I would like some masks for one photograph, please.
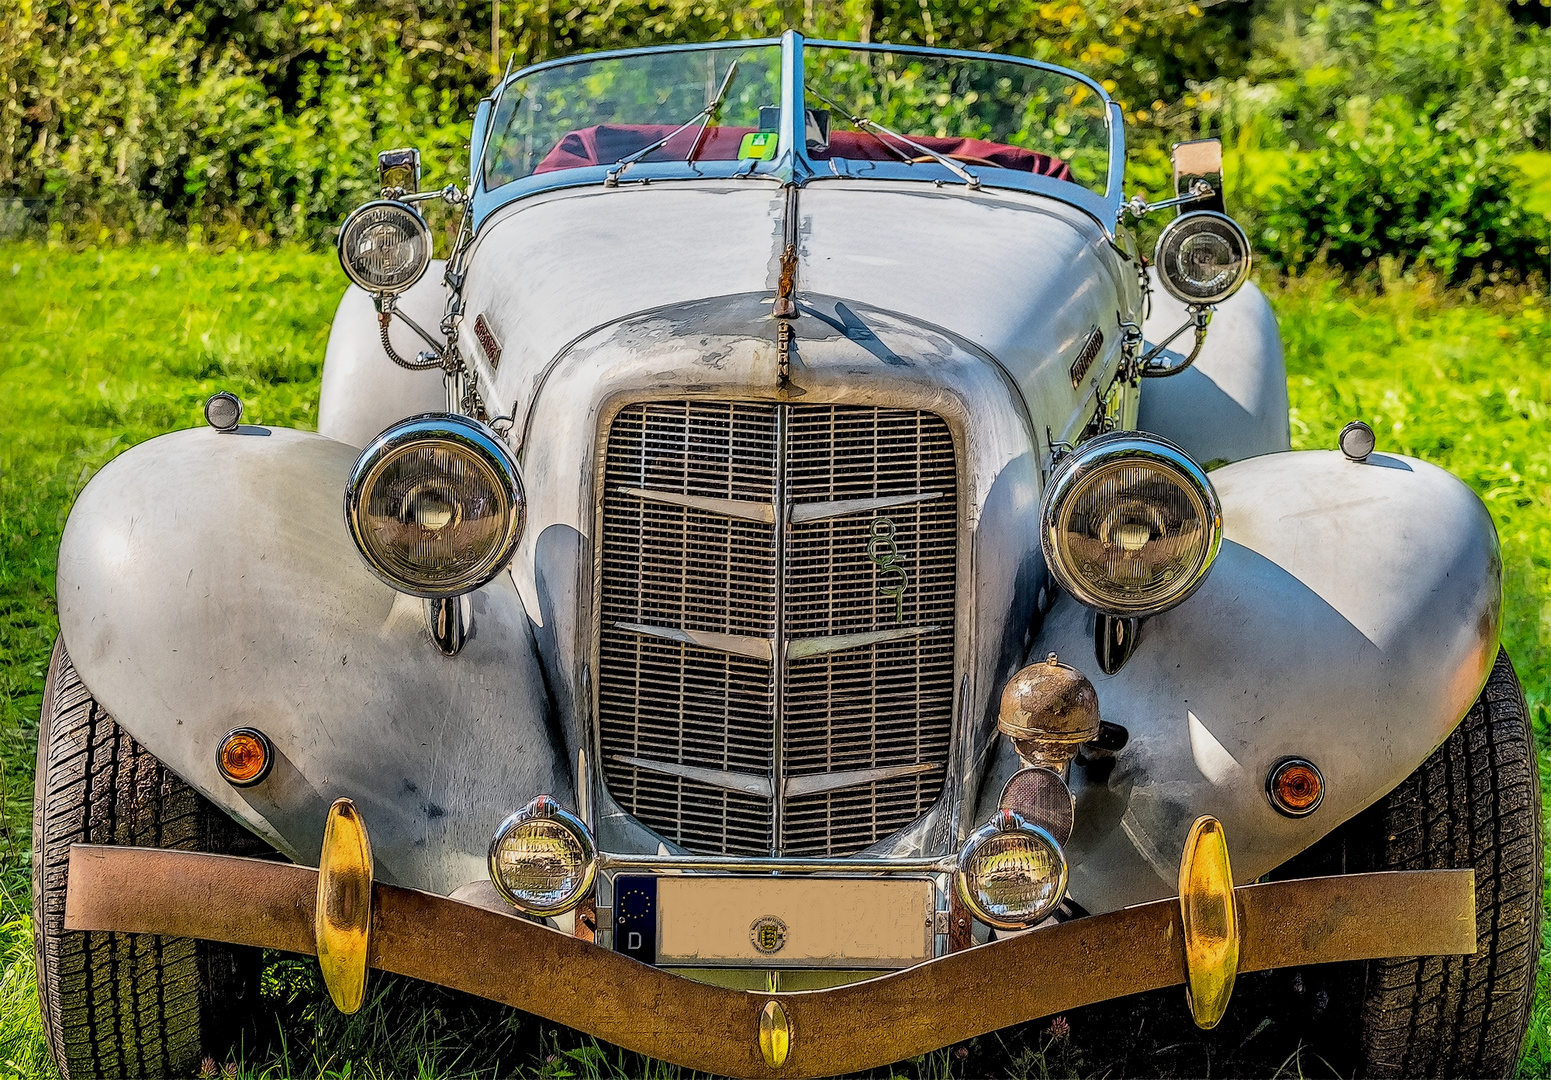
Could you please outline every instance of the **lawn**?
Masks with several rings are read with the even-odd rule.
[[[71,253],[27,244],[0,249],[0,625],[0,1007],[0,1074],[50,1075],[37,1020],[30,945],[28,865],[34,746],[42,683],[56,627],[52,574],[59,535],[73,497],[103,464],[130,446],[169,429],[196,425],[204,398],[219,388],[238,393],[251,423],[311,427],[328,324],[345,283],[332,257],[297,249],[215,253],[159,245]],[[1264,284],[1283,322],[1296,447],[1331,447],[1342,424],[1363,417],[1378,433],[1380,449],[1415,455],[1450,469],[1481,493],[1501,534],[1506,576],[1504,638],[1524,681],[1546,765],[1551,764],[1551,376],[1551,313],[1545,298],[1506,288],[1475,295],[1444,291],[1429,281],[1386,280],[1376,272],[1372,280],[1348,284],[1323,276]],[[357,1017],[342,1020],[325,1004],[312,962],[275,959],[265,986],[280,1022],[236,1071],[247,1076],[439,1076],[521,1072],[549,1076],[641,1075],[645,1061],[534,1026],[533,1020],[434,989],[374,977],[374,999]],[[1547,964],[1521,1075],[1551,1076],[1551,963]],[[1032,1076],[1081,1072],[1057,1028],[1015,1070]],[[964,1072],[957,1056],[944,1052],[911,1065],[920,1077]]]

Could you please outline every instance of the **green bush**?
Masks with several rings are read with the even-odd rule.
[[[1283,181],[1273,188],[1263,213],[1262,239],[1276,261],[1296,271],[1319,259],[1352,271],[1387,256],[1428,263],[1447,277],[1458,277],[1477,268],[1502,270],[1543,267],[1551,248],[1547,241],[1547,220],[1524,208],[1525,182],[1509,159],[1515,146],[1504,136],[1474,137],[1456,114],[1435,118],[1416,113],[1402,98],[1386,98],[1367,110],[1362,99],[1352,101],[1348,118],[1332,126],[1314,150],[1297,158]]]

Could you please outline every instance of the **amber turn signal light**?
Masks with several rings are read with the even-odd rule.
[[[1267,793],[1273,807],[1283,814],[1292,817],[1305,816],[1315,811],[1323,798],[1323,778],[1317,767],[1305,759],[1290,758],[1278,762],[1269,773],[1267,781]]]
[[[257,730],[250,728],[240,728],[232,731],[223,738],[218,751],[217,764],[222,777],[235,786],[242,787],[253,785],[263,780],[268,774],[273,762],[273,750],[267,737]]]

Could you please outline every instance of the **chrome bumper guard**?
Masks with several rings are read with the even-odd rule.
[[[1180,899],[1164,900],[1034,930],[862,982],[819,991],[762,993],[731,990],[691,981],[525,919],[428,893],[364,880],[325,864],[322,870],[262,860],[147,848],[75,845],[70,854],[65,929],[191,937],[317,956],[319,947],[348,954],[353,940],[362,979],[368,966],[439,984],[527,1011],[623,1047],[697,1071],[737,1077],[818,1077],[871,1069],[1005,1027],[1115,997],[1194,981]],[[1231,889],[1237,935],[1235,973],[1334,961],[1472,952],[1476,949],[1473,870],[1443,870],[1362,874],[1251,884]]]

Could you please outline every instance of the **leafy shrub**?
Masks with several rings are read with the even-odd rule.
[[[1426,262],[1448,277],[1458,277],[1478,267],[1524,269],[1546,265],[1548,221],[1524,208],[1523,181],[1510,162],[1511,142],[1503,136],[1474,137],[1456,113],[1434,118],[1413,111],[1401,98],[1386,98],[1367,111],[1361,98],[1353,102],[1347,118],[1333,126],[1312,152],[1299,156],[1262,211],[1262,239],[1282,266],[1299,270],[1319,258],[1344,269],[1357,269],[1384,255]]]

